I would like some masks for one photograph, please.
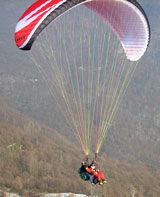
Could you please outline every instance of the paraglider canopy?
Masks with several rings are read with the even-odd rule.
[[[92,10],[105,20],[118,37],[122,45],[128,59],[132,61],[136,61],[140,59],[145,52],[147,48],[150,38],[150,30],[148,21],[145,13],[140,5],[134,0],[38,0],[26,10],[19,20],[16,26],[15,33],[15,40],[16,44],[20,49],[25,50],[30,50],[33,44],[37,37],[44,28],[51,22],[56,18],[61,15],[65,12],[80,4],[83,4]]]
[[[146,50],[150,39],[150,30],[147,18],[141,6],[134,0],[38,0],[26,10],[17,23],[15,31],[15,39],[17,47],[23,50],[28,50],[32,49],[28,54],[42,76],[61,111],[65,117],[68,124],[78,141],[88,161],[88,156],[94,144],[95,160],[99,153],[119,107],[121,102],[138,64],[138,60],[142,57]],[[46,26],[52,22],[47,29]]]

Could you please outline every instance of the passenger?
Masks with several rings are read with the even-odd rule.
[[[94,174],[95,177],[97,177],[97,180],[101,186],[103,183],[107,183],[107,182],[104,177],[104,174],[99,171],[99,169],[95,169]]]
[[[94,178],[94,174],[95,166],[94,164],[89,165],[91,166],[86,167],[86,171],[88,172],[87,176],[88,175],[91,183],[93,183]]]

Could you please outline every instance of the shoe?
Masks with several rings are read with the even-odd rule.
[[[99,185],[102,185],[104,183],[101,181],[100,180]]]
[[[104,183],[107,183],[107,181],[105,180],[101,181]]]

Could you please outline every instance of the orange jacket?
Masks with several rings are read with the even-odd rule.
[[[94,176],[96,176],[98,180],[99,181],[104,180],[104,174],[100,172],[96,171],[94,172]]]
[[[89,174],[93,174],[93,173],[92,169],[87,167],[86,170]]]

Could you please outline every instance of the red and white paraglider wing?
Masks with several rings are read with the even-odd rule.
[[[42,30],[51,22],[57,17],[64,13],[66,11],[70,9],[78,4],[82,3],[85,0],[38,0],[26,10],[19,20],[16,26],[15,33],[15,40],[17,47],[18,47],[23,50],[30,50],[32,45],[34,41]]]
[[[38,0],[29,8],[28,8],[19,20],[16,26],[15,33],[15,41],[17,46],[21,49],[26,50],[30,50],[32,45],[34,41],[42,30],[52,21],[63,13],[77,5],[84,3],[89,8],[103,18],[107,22],[118,37],[123,47],[125,52],[128,59],[132,61],[136,61],[142,57],[147,48],[149,41],[150,37],[150,33],[149,24],[146,16],[143,10],[139,4],[134,0]]]
[[[42,29],[45,24],[43,26],[41,25],[44,20],[52,11],[56,9],[57,6],[60,6],[58,5],[64,2],[60,0],[53,1],[51,0],[40,0],[36,2],[29,8],[28,8],[19,20],[16,26],[15,33],[15,40],[18,47],[25,50],[29,50],[34,40],[35,36],[34,37],[34,38],[32,37],[39,27],[39,31]]]
[[[92,1],[85,4],[86,6],[94,11],[99,15],[105,19],[112,29],[116,34],[120,40],[126,54],[127,58],[128,59],[132,61],[136,61],[140,59],[146,50],[147,49],[150,38],[150,30],[148,21],[146,16],[143,10],[139,4],[134,0],[94,0],[96,1]]]

